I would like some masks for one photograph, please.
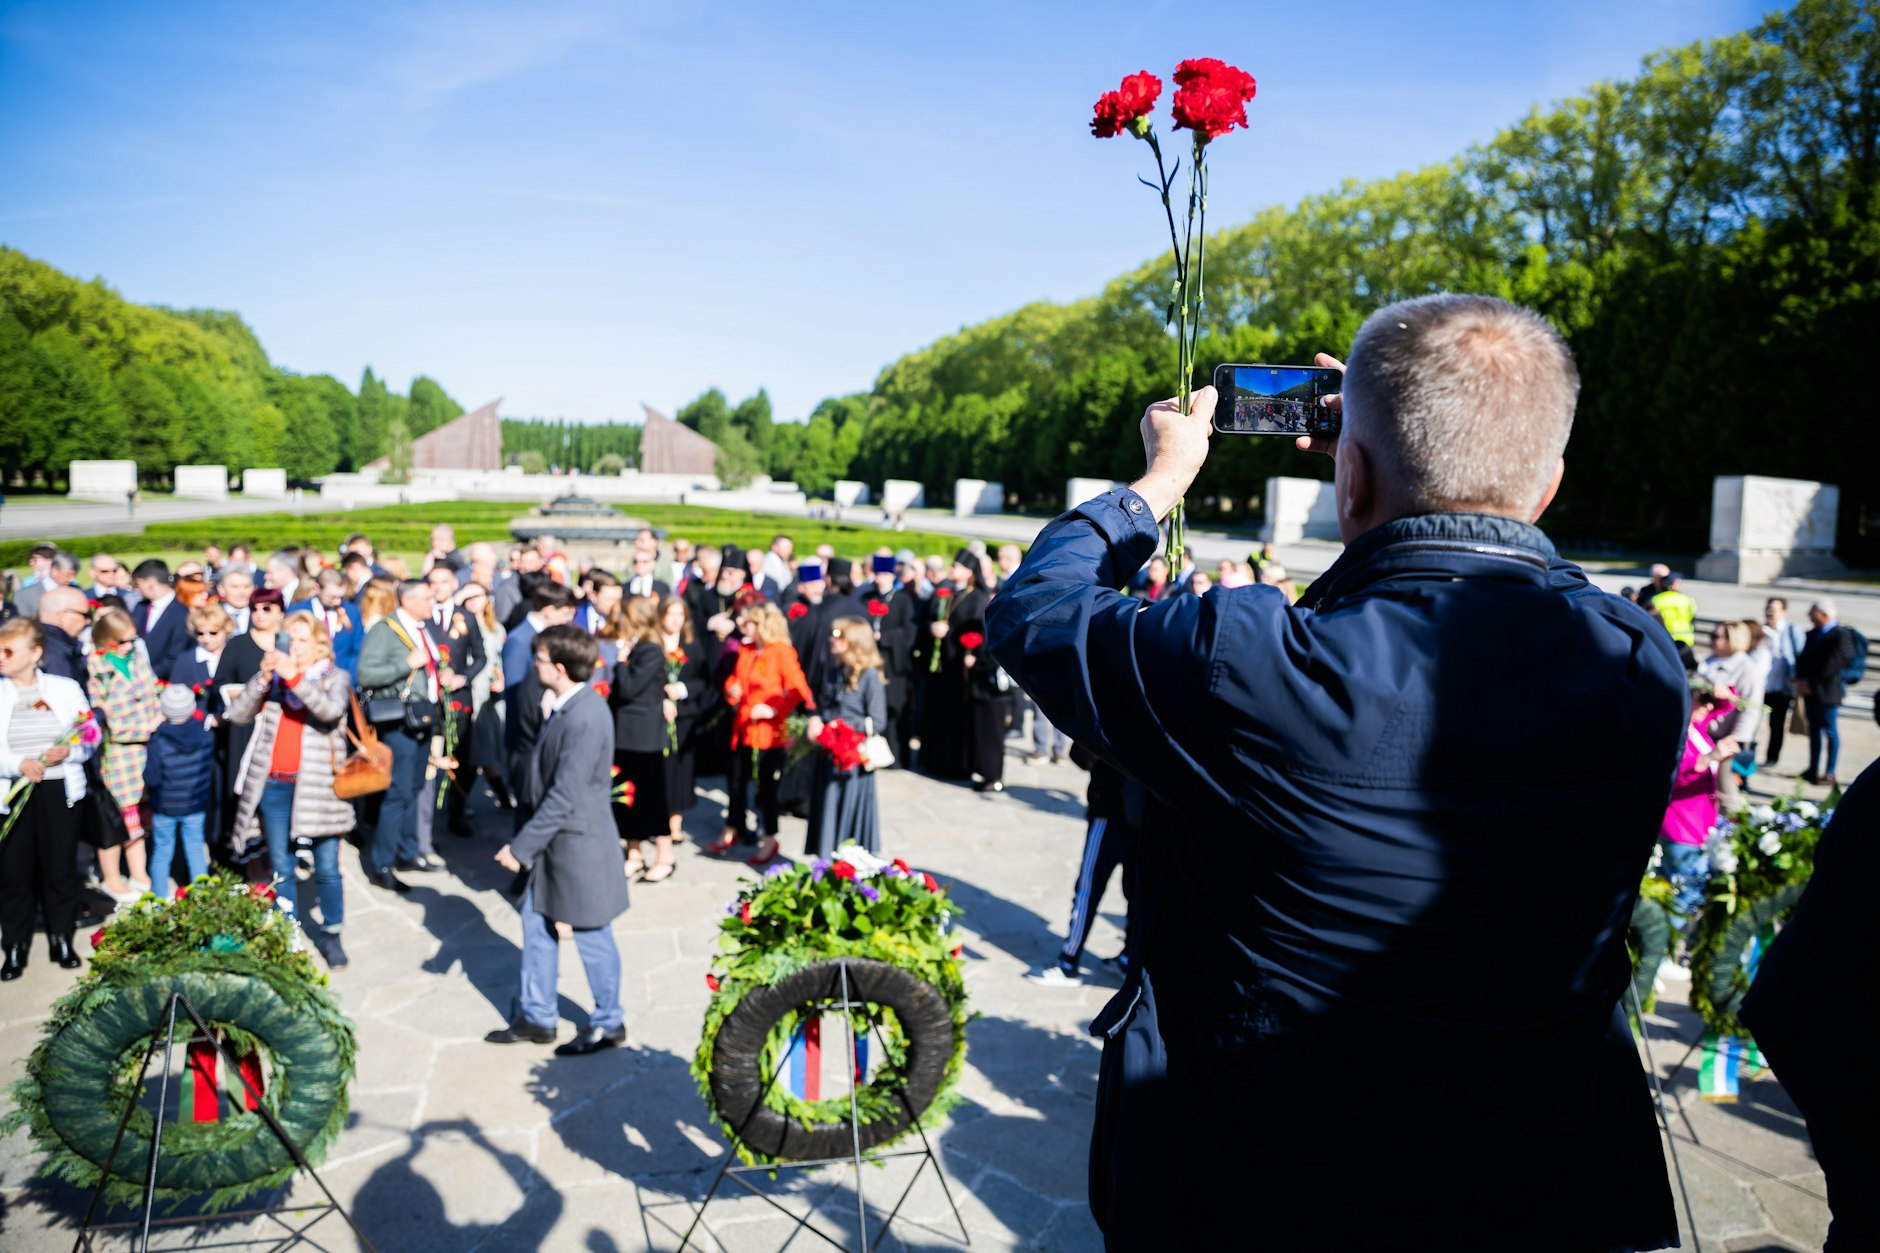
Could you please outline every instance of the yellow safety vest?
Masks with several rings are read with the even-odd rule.
[[[1696,603],[1690,596],[1676,589],[1668,589],[1657,594],[1652,603],[1653,607],[1670,636],[1676,641],[1692,647],[1695,643],[1694,629],[1696,613]]]

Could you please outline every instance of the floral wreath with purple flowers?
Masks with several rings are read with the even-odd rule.
[[[885,1145],[918,1127],[929,1127],[959,1100],[955,1089],[965,1053],[965,1027],[970,1018],[962,971],[963,946],[951,930],[960,910],[933,875],[913,869],[902,859],[883,860],[852,844],[837,850],[836,858],[772,865],[761,878],[750,880],[725,909],[718,956],[704,979],[712,994],[691,1071],[712,1116],[726,1131],[745,1162],[784,1160],[749,1145],[720,1110],[713,1083],[720,1029],[752,991],[776,986],[814,964],[840,958],[885,963],[932,987],[943,997],[952,1024],[944,1075],[932,1099]],[[863,1123],[892,1120],[905,1103],[910,1056],[907,1028],[893,1007],[872,1003],[852,1019],[859,1033],[873,1028],[883,1043],[881,1060],[856,1095]],[[773,1080],[786,1063],[800,1026],[815,1014],[793,1011],[778,1018],[765,1037],[759,1061],[765,1105],[805,1127],[846,1123],[851,1110],[847,1095],[808,1101]]]

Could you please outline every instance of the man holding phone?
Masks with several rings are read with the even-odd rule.
[[[1246,585],[1144,604],[1115,590],[1159,548],[1159,526],[1207,458],[1217,393],[1203,388],[1187,416],[1165,401],[1144,415],[1146,474],[1052,522],[986,614],[992,652],[1056,723],[1155,795],[1142,819],[1129,981],[1090,1028],[1105,1039],[1091,1167],[1091,1206],[1112,1248],[1157,1247],[1229,1228],[1271,1248],[1648,1250],[1676,1242],[1677,1230],[1646,1082],[1618,1002],[1629,984],[1626,924],[1662,818],[1688,712],[1684,674],[1667,636],[1636,606],[1592,587],[1534,524],[1558,487],[1579,383],[1566,343],[1538,316],[1491,297],[1440,295],[1385,307],[1359,330],[1340,394],[1314,397],[1343,428],[1297,438],[1299,449],[1335,455],[1335,504],[1346,551],[1295,606],[1275,587]],[[1612,765],[1592,773],[1555,770],[1563,744],[1613,744]]]

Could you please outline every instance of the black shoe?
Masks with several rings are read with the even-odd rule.
[[[525,1042],[539,1044],[552,1044],[557,1036],[556,1029],[540,1027],[519,1019],[510,1023],[504,1028],[487,1033],[484,1038],[485,1042],[496,1044],[509,1044]]]
[[[305,930],[311,944],[326,962],[331,970],[344,970],[348,964],[348,959],[337,932],[308,925]]]
[[[973,789],[976,793],[1003,793],[1006,789],[1001,781],[975,783]]]
[[[413,858],[398,858],[394,865],[395,870],[411,873],[429,872],[436,869],[424,855]],[[443,865],[440,860],[438,866]]]
[[[26,945],[13,945],[6,948],[4,956],[4,964],[0,966],[0,981],[12,981],[22,976],[27,963],[30,948]]]
[[[411,891],[411,886],[396,878],[390,869],[368,873],[367,878],[370,884],[381,889],[401,894]]]
[[[590,1025],[581,1029],[570,1041],[558,1046],[554,1051],[556,1056],[580,1056],[622,1044],[626,1039],[626,1030],[623,1026],[611,1029],[600,1029]]]
[[[1818,785],[1822,780],[1815,770],[1808,770],[1803,772],[1797,777],[1803,781],[1812,784]]]
[[[83,964],[83,960],[74,950],[70,936],[50,936],[49,941],[50,959],[59,967],[65,969],[79,969]]]

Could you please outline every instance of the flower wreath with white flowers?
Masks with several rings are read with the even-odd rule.
[[[836,997],[835,959],[847,959],[851,1001],[864,1007],[848,1012],[859,1041],[880,1041],[880,1063],[855,1092],[864,1149],[892,1143],[917,1128],[930,1126],[959,1099],[954,1090],[963,1064],[968,1013],[961,963],[962,945],[949,933],[959,910],[936,879],[899,859],[883,860],[852,844],[838,850],[835,858],[773,865],[729,902],[721,929],[721,951],[705,978],[712,995],[691,1070],[708,1108],[746,1163],[813,1159],[839,1138],[841,1154],[849,1152],[849,1096],[804,1101],[777,1079],[804,1024],[827,1013],[816,1006]]]
[[[1691,939],[1691,1002],[1710,1032],[1732,1036],[1748,1035],[1736,1017],[1754,974],[1750,966],[1751,946],[1789,916],[1813,872],[1817,844],[1839,798],[1838,791],[1823,806],[1797,796],[1781,798],[1722,819],[1712,830],[1703,847],[1710,871],[1704,903]]]

